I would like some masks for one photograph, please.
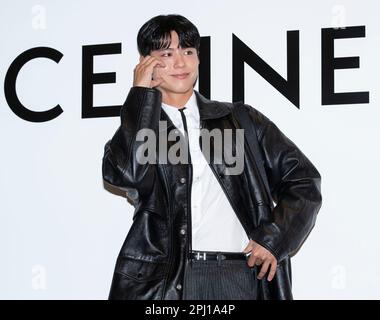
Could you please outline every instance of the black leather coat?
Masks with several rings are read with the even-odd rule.
[[[184,268],[189,248],[189,235],[191,235],[191,208],[190,204],[192,171],[192,164],[139,164],[136,158],[136,150],[144,142],[136,141],[136,132],[142,128],[150,128],[158,135],[159,131],[158,120],[167,121],[167,133],[175,127],[165,112],[161,110],[161,92],[156,89],[140,87],[132,87],[121,110],[121,124],[111,140],[106,143],[102,166],[103,178],[106,182],[126,192],[128,197],[134,201],[133,222],[117,259],[109,299],[181,299]],[[225,164],[209,163],[249,238],[254,240],[269,250],[278,259],[278,266],[275,278],[269,282],[264,277],[260,282],[260,299],[292,299],[290,257],[295,254],[314,226],[322,199],[320,189],[321,177],[314,166],[292,141],[287,138],[268,118],[249,105],[245,105],[255,125],[259,143],[263,151],[265,166],[274,203],[265,195],[265,190],[259,182],[253,165],[246,159],[243,173],[239,175],[224,175]],[[236,129],[237,125],[231,114],[232,103],[211,101],[195,90],[200,116],[201,128]],[[167,141],[168,149],[176,141]]]

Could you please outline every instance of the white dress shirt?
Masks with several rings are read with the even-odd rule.
[[[189,140],[190,153],[193,170],[193,177],[191,193],[192,250],[207,251],[242,252],[248,244],[249,240],[247,235],[236,215],[217,179],[208,164],[200,148],[199,142],[200,126],[200,117],[194,90],[192,95],[184,106],[186,109],[183,111],[186,118]],[[177,128],[184,134],[184,128],[182,120],[181,113],[178,108],[162,103],[162,109],[169,117]]]

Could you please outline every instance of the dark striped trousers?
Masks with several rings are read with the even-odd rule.
[[[183,300],[257,300],[258,284],[257,274],[258,276],[257,266],[250,268],[245,260],[231,260],[213,261],[193,260],[193,263],[188,262],[185,269],[183,288]]]

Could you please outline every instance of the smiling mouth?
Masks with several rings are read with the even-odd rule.
[[[174,77],[178,79],[184,79],[188,77],[189,73],[182,73],[184,74],[171,75]]]

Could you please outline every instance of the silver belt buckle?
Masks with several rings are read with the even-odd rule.
[[[206,252],[205,252],[201,255],[203,256],[203,260],[206,260]],[[197,256],[197,260],[200,260],[200,254],[201,256],[200,252],[198,252],[196,258]]]

